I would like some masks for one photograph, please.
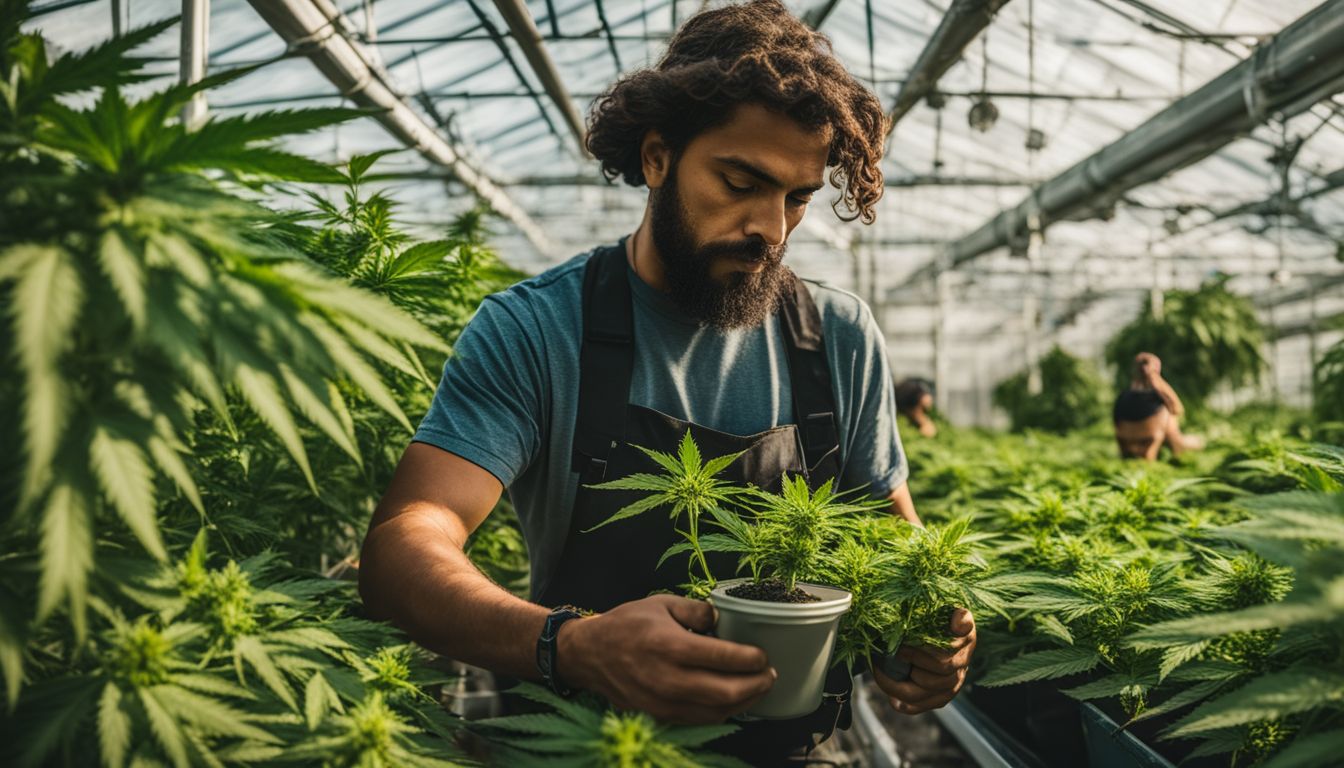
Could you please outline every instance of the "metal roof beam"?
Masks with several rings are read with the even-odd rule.
[[[1344,58],[1337,53],[1344,48],[1344,0],[1328,0],[1256,49],[1254,54],[1194,92],[1166,107],[1140,126],[1040,186],[1015,207],[1002,212],[970,234],[953,243],[947,254],[947,265],[955,267],[996,248],[1027,240],[1029,221],[1040,227],[1061,219],[1084,220],[1105,211],[1124,193],[1204,158],[1272,117],[1285,118],[1307,110],[1319,100],[1344,88]],[[926,279],[937,270],[932,264],[912,274],[911,280]]]
[[[810,27],[815,30],[819,29],[829,16],[838,4],[839,0],[821,0],[817,4],[805,11],[801,16],[802,21]]]
[[[256,11],[291,47],[308,56],[319,70],[348,98],[358,105],[379,110],[373,117],[406,146],[414,148],[431,162],[448,168],[457,179],[500,215],[512,222],[543,255],[550,255],[553,249],[546,235],[518,205],[486,175],[467,164],[461,155],[424,117],[409,106],[402,95],[393,88],[385,72],[373,64],[368,52],[346,35],[348,20],[330,0],[248,0]]]
[[[541,34],[523,0],[494,0],[494,4],[504,18],[515,41],[519,45],[543,88],[561,114],[574,138],[581,156],[588,157],[585,139],[585,128],[582,120],[547,49],[543,43]]]
[[[937,82],[948,69],[959,60],[964,50],[991,22],[998,11],[1009,0],[954,0],[937,28],[929,39],[897,94],[895,103],[889,114],[888,135],[893,131],[896,124],[919,101],[936,88]]]

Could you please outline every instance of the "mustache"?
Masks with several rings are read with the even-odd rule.
[[[771,246],[757,239],[733,242],[707,244],[698,249],[700,258],[706,261],[722,257],[727,257],[750,263],[757,263],[776,264],[782,261],[786,251],[786,245]]]

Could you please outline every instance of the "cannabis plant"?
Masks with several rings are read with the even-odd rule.
[[[431,400],[444,352],[401,345],[371,364],[386,389],[372,397],[350,382],[338,382],[344,408],[338,415],[349,434],[360,462],[312,426],[299,425],[314,473],[323,479],[316,494],[306,483],[303,472],[260,419],[231,402],[231,423],[207,413],[198,414],[189,444],[192,474],[205,478],[203,495],[216,527],[227,535],[225,546],[274,547],[293,562],[324,569],[332,559],[353,558],[372,509],[391,478],[409,433],[405,424],[379,404],[392,401],[406,412],[425,412]],[[441,239],[419,243],[401,229],[394,200],[367,190],[366,175],[381,154],[352,157],[343,168],[333,170],[344,187],[341,207],[309,189],[313,210],[292,212],[275,228],[277,238],[307,254],[319,268],[366,291],[380,294],[449,344],[484,294],[503,288],[516,274],[504,267],[485,244],[485,220],[479,210],[471,209],[448,224]],[[491,515],[488,530],[521,542],[509,511]],[[499,555],[512,558],[512,573],[499,576],[517,580],[517,550],[500,549]],[[476,556],[486,558],[492,553],[477,545]],[[177,514],[188,518],[191,511],[178,504]]]
[[[1261,351],[1266,334],[1249,298],[1231,293],[1226,287],[1227,280],[1226,276],[1208,282],[1194,291],[1168,290],[1159,306],[1145,301],[1139,317],[1120,330],[1107,345],[1106,356],[1115,373],[1117,389],[1129,388],[1135,356],[1141,352],[1151,352],[1165,361],[1164,376],[1189,406],[1200,406],[1220,385],[1239,386],[1255,383],[1266,364]]]
[[[93,619],[85,639],[74,644],[68,661],[53,656],[65,640],[57,633],[42,637],[47,652],[34,654],[37,681],[24,691],[11,718],[3,726],[5,764],[32,765],[79,761],[82,755],[98,754],[105,766],[154,761],[178,766],[293,758],[288,746],[340,730],[343,718],[375,695],[398,707],[392,718],[417,734],[435,734],[437,754],[451,754],[446,737],[454,728],[422,688],[435,682],[421,658],[396,640],[391,629],[343,615],[352,598],[349,584],[297,576],[272,557],[260,556],[211,567],[202,532],[181,561],[155,566],[120,559],[110,562],[108,577],[125,580],[124,585],[93,601]],[[338,764],[338,753],[329,750],[324,756]]]
[[[677,726],[660,724],[644,713],[620,712],[602,707],[596,699],[586,696],[575,699],[564,699],[537,685],[524,683],[513,690],[515,694],[548,708],[550,712],[514,715],[478,721],[474,725],[488,737],[495,740],[494,762],[499,765],[542,768],[561,766],[581,768],[745,768],[746,764],[736,759],[700,750],[705,744],[737,730],[733,725]]]
[[[656,509],[665,508],[673,519],[686,526],[678,530],[685,539],[668,549],[658,565],[677,554],[691,552],[690,583],[692,593],[707,595],[716,582],[704,555],[707,547],[700,534],[700,520],[707,515],[721,513],[735,500],[750,492],[716,477],[739,457],[739,453],[703,460],[699,449],[688,431],[683,437],[676,456],[636,446],[663,470],[663,474],[639,473],[592,486],[599,489],[640,491],[647,494],[621,509],[591,530]]]
[[[22,414],[23,451],[8,469],[19,479],[6,505],[7,549],[38,554],[36,617],[43,621],[65,606],[77,632],[83,633],[96,539],[106,535],[163,560],[167,551],[154,511],[159,498],[179,493],[204,517],[198,484],[186,464],[186,437],[202,407],[230,425],[229,397],[235,397],[263,422],[300,469],[306,486],[317,489],[298,424],[304,418],[355,461],[360,460],[346,421],[339,382],[353,381],[403,424],[406,418],[369,362],[407,344],[440,349],[444,343],[392,304],[330,277],[268,234],[278,219],[241,189],[207,176],[205,170],[251,179],[332,180],[331,169],[272,147],[271,140],[344,121],[359,114],[348,110],[293,111],[215,119],[192,133],[170,118],[194,93],[246,73],[224,73],[192,86],[173,86],[131,101],[119,88],[138,67],[125,53],[167,29],[170,21],[140,29],[85,53],[67,53],[48,64],[44,40],[19,31],[20,9],[10,1],[0,33],[0,68],[8,77],[0,163],[0,278],[7,354],[0,363],[5,408]],[[61,97],[94,89],[99,93],[88,107],[69,107]],[[121,519],[123,531],[97,525],[110,515]],[[25,621],[9,614],[7,625]]]
[[[338,468],[387,467],[387,447],[410,434],[396,377],[419,355],[443,355],[450,345],[410,310],[308,257],[296,235],[295,216],[271,212],[263,196],[274,181],[349,182],[349,175],[279,149],[273,141],[360,116],[351,110],[284,111],[214,119],[191,133],[175,119],[182,105],[198,91],[249,73],[240,70],[128,99],[121,89],[147,79],[134,49],[172,26],[168,21],[131,32],[91,50],[49,58],[44,40],[21,30],[27,3],[0,0],[0,301],[7,309],[0,321],[0,420],[19,438],[0,447],[0,548],[0,673],[4,676],[7,714],[0,723],[0,761],[8,765],[68,763],[205,765],[288,760],[311,764],[405,764],[430,752],[451,759],[452,725],[431,698],[434,680],[394,630],[353,617],[354,589],[292,567],[265,546],[309,529],[305,558],[342,548],[329,506],[278,500],[326,500]],[[358,425],[377,422],[395,439],[368,438]],[[204,530],[222,553],[206,551]]]
[[[1319,360],[1314,362],[1313,373],[1313,411],[1318,420],[1335,422],[1344,421],[1344,339],[1327,349]]]
[[[1190,608],[1189,594],[1175,565],[1152,566],[1139,560],[1122,563],[1102,561],[1093,563],[1066,577],[1038,576],[1029,592],[1013,601],[1012,608],[1031,612],[1036,633],[1054,648],[1031,651],[991,669],[980,682],[988,687],[1038,680],[1049,680],[1091,671],[1103,664],[1112,674],[1086,686],[1066,692],[1083,699],[1119,695],[1127,711],[1133,715],[1144,708],[1151,675],[1159,661],[1154,655],[1138,653],[1124,645],[1123,639],[1146,623],[1182,614]]]
[[[1344,671],[1338,651],[1344,636],[1344,603],[1339,599],[1344,581],[1344,494],[1293,492],[1244,501],[1253,516],[1222,530],[1221,534],[1256,551],[1261,557],[1291,566],[1297,573],[1296,587],[1286,596],[1288,576],[1284,569],[1247,555],[1220,568],[1227,610],[1156,624],[1134,634],[1128,641],[1136,649],[1155,649],[1197,660],[1189,666],[1217,664],[1200,684],[1175,696],[1165,707],[1169,712],[1200,704],[1164,732],[1168,738],[1201,738],[1198,754],[1234,753],[1233,760],[1264,760],[1268,766],[1322,766],[1336,764],[1344,729]]]
[[[1000,382],[993,391],[993,404],[1009,414],[1012,431],[1035,429],[1062,434],[1095,425],[1104,420],[1106,413],[1106,388],[1090,363],[1076,358],[1056,346],[1037,362],[1041,391],[1030,392],[1028,372],[1023,371]]]

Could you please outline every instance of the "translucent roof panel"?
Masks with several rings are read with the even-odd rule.
[[[958,239],[1024,199],[1035,184],[1059,174],[1245,59],[1256,46],[1314,8],[1313,0],[1229,0],[1211,3],[1144,0],[1011,0],[940,80],[941,109],[921,101],[897,124],[883,167],[889,185],[873,226],[838,221],[822,194],[790,242],[790,262],[798,272],[856,290],[875,305],[906,360],[919,360],[934,319],[931,284],[905,282]],[[1217,271],[1239,275],[1234,285],[1247,293],[1292,292],[1344,271],[1337,256],[1344,223],[1344,107],[1329,99],[1284,122],[1265,124],[1200,161],[1123,195],[1109,219],[1054,223],[1025,259],[1001,248],[963,265],[952,279],[954,302],[939,315],[953,329],[946,343],[986,351],[976,335],[1022,322],[1022,296],[1038,293],[1041,324],[1061,339],[1075,339],[1075,326],[1102,340],[1135,312],[1145,290],[1195,285]],[[544,254],[505,220],[496,225],[500,250],[515,266],[534,272],[634,229],[644,207],[643,191],[605,182],[577,142],[492,0],[340,0],[352,37],[368,50],[411,104],[542,228],[554,247]],[[675,26],[704,4],[696,0],[526,0],[548,53],[579,115],[620,75],[656,62]],[[212,70],[271,60],[264,68],[211,94],[212,109],[223,114],[284,106],[340,104],[340,94],[305,57],[285,57],[286,46],[245,0],[212,0],[209,51]],[[868,3],[839,0],[821,26],[843,62],[889,106],[949,7],[949,0]],[[429,231],[472,202],[467,192],[411,149],[379,163],[408,218]],[[85,48],[110,34],[112,2],[51,0],[33,23],[66,48]],[[399,145],[380,125],[366,119],[303,139],[299,148],[328,161]],[[121,0],[127,23],[137,25],[178,13],[177,0]],[[167,33],[149,46],[166,78],[176,73],[179,36]],[[1000,114],[983,133],[967,119],[974,102],[987,96]],[[1298,147],[1284,184],[1272,159],[1286,144]],[[785,0],[800,15],[827,4],[824,0]],[[1020,364],[1022,351],[998,342],[1004,365]],[[1040,131],[1043,147],[1028,149],[1031,131]],[[984,376],[1004,373],[986,357]]]

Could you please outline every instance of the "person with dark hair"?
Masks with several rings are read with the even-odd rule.
[[[1122,457],[1155,460],[1165,443],[1175,456],[1186,451],[1197,450],[1203,446],[1203,440],[1197,436],[1183,434],[1178,423],[1184,414],[1183,405],[1172,387],[1161,375],[1161,360],[1151,353],[1143,352],[1136,356],[1130,387],[1118,395],[1113,410],[1113,419],[1117,443]]]
[[[877,98],[844,69],[824,36],[804,25],[777,0],[756,0],[701,12],[685,21],[657,65],[624,76],[594,103],[586,143],[608,177],[649,189],[645,214],[632,233],[486,299],[459,338],[430,407],[375,513],[362,550],[359,587],[370,615],[391,619],[427,648],[506,675],[541,681],[558,692],[591,689],[618,706],[674,722],[715,723],[745,711],[772,687],[775,675],[762,649],[713,638],[714,612],[707,603],[675,596],[687,573],[678,563],[656,564],[678,535],[669,515],[643,515],[589,532],[622,506],[621,495],[590,488],[597,483],[658,469],[637,447],[674,452],[688,430],[707,455],[742,454],[720,478],[778,490],[786,473],[804,476],[813,488],[865,489],[915,525],[919,520],[910,496],[885,341],[868,307],[851,293],[796,277],[783,262],[787,240],[828,180],[840,191],[832,206],[841,217],[871,223],[884,186],[880,169],[887,119]],[[914,667],[904,681],[875,673],[895,709],[908,715],[942,707],[960,690],[976,641],[974,617],[960,609],[950,617],[950,648],[901,647],[896,654]],[[848,673],[837,667],[821,709],[798,720],[741,722],[739,731],[710,747],[757,765],[780,765],[848,721]],[[531,558],[531,601],[515,597],[476,571],[462,550],[467,538],[493,508],[506,487],[518,513]],[[733,556],[711,552],[710,568],[724,577],[736,571]]]
[[[934,394],[933,383],[926,379],[912,377],[899,382],[895,388],[896,403],[898,412],[912,423],[923,437],[932,438],[937,435],[937,426],[931,415],[934,403]]]

